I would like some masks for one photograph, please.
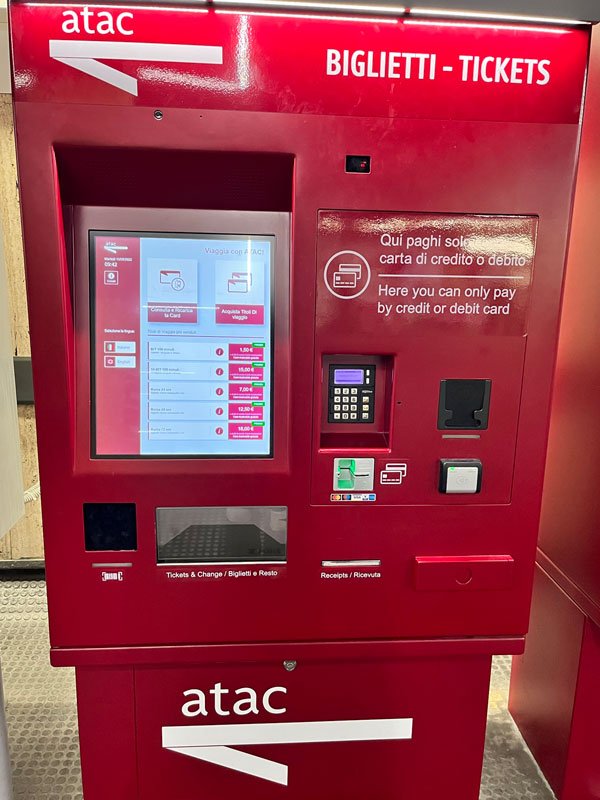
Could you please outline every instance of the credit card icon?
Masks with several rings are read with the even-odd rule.
[[[339,265],[337,269],[333,274],[333,284],[334,288],[348,288],[352,289],[356,288],[361,277],[362,273],[362,265],[359,263],[344,263]]]
[[[380,473],[380,484],[402,484],[403,480],[407,475],[407,463],[386,463],[385,468]]]

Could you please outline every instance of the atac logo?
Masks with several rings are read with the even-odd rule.
[[[128,11],[120,12],[114,14],[108,10],[95,10],[85,6],[79,11],[72,9],[63,11],[62,33],[67,34],[79,34],[83,33],[105,35],[119,33],[126,36],[131,36],[134,32],[130,26],[134,18],[134,14]]]
[[[138,78],[113,67],[108,62],[115,60],[129,62],[151,62],[163,64],[174,63],[223,65],[223,47],[211,45],[171,44],[151,42],[134,42],[129,38],[125,40],[60,38],[49,40],[49,53],[50,57],[72,68],[132,95],[138,96]],[[61,31],[63,36],[92,35],[100,37],[113,36],[133,37],[135,33],[135,17],[133,11],[99,10],[85,6],[79,10],[69,9],[62,12]]]
[[[184,718],[202,718],[202,725],[163,726],[162,731],[162,748],[168,751],[284,786],[289,784],[287,765],[240,749],[262,745],[300,745],[338,742],[393,741],[410,740],[412,736],[413,718],[326,720],[291,722],[271,721],[271,717],[287,714],[287,687],[274,686],[260,692],[250,687],[228,689],[218,682],[208,691],[190,689],[183,692],[185,701],[181,708]],[[219,718],[225,717],[250,718],[259,716],[268,721],[215,724],[209,719],[215,716]]]

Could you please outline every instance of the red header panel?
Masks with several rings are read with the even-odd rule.
[[[11,8],[16,100],[37,102],[141,105],[341,115],[566,123],[579,122],[588,50],[588,30],[436,22],[414,19],[362,19],[283,15],[260,12],[238,13],[224,10],[17,4]]]

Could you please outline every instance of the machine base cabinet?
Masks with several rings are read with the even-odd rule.
[[[294,667],[294,646],[289,646],[289,661],[246,657],[243,662],[220,660],[109,668],[105,666],[76,668],[82,761],[85,800],[200,800],[216,800],[243,797],[247,800],[326,798],[330,800],[478,800],[491,662],[490,655],[419,656],[400,658],[385,655],[332,658],[315,644],[309,657],[299,657]]]
[[[560,800],[597,800],[600,796],[600,760],[598,746],[600,731],[600,629],[541,568],[537,565],[533,602],[531,628],[524,655],[514,659],[509,709],[539,765]]]

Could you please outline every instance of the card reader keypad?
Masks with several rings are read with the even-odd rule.
[[[331,364],[329,368],[328,395],[328,422],[343,424],[368,424],[374,422],[375,385],[376,367],[372,364],[364,365]]]

